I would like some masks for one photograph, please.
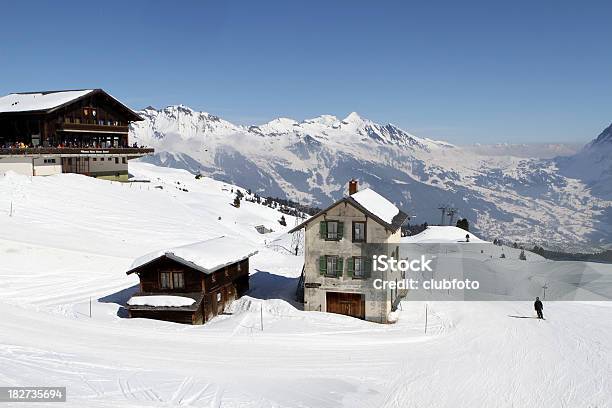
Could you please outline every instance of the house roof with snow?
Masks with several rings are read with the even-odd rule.
[[[102,95],[108,98],[132,117],[131,120],[138,121],[143,119],[132,110],[102,89],[80,89],[78,90],[40,91],[32,92],[13,93],[0,97],[0,115],[19,114],[47,114],[78,101],[82,99],[95,94]]]
[[[326,213],[336,206],[342,203],[348,203],[352,205],[360,211],[386,228],[393,232],[397,231],[409,216],[403,212],[387,199],[370,188],[368,188],[345,197],[316,214],[301,224],[293,228],[289,233],[294,232],[303,228],[314,219]]]
[[[240,240],[224,236],[173,248],[163,249],[149,253],[138,258],[133,262],[127,274],[133,273],[143,266],[148,264],[160,258],[165,257],[206,274],[212,273],[224,267],[243,260],[258,253],[258,251],[251,245]]]
[[[145,311],[149,310],[160,311],[177,311],[194,312],[198,310],[204,298],[204,292],[194,292],[192,293],[181,293],[180,296],[174,295],[166,295],[158,293],[140,293],[130,298],[127,303],[129,310],[141,310]]]

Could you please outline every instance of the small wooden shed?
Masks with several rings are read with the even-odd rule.
[[[202,324],[224,311],[227,305],[244,294],[249,288],[249,258],[258,252],[252,246],[233,238],[223,236],[208,240],[174,248],[162,250],[147,254],[135,260],[127,274],[136,273],[140,279],[140,291],[128,301],[129,316],[135,318],[148,318],[190,324]]]

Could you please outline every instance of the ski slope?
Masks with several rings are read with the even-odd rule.
[[[132,174],[151,183],[122,184],[67,174],[45,177],[0,176],[0,385],[67,386],[68,407],[427,407],[605,407],[612,399],[612,330],[610,302],[545,302],[545,321],[536,320],[531,301],[468,302],[419,300],[402,302],[396,325],[380,325],[333,314],[301,311],[292,298],[303,261],[282,248],[292,241],[285,232],[294,225],[294,218],[286,216],[288,227],[279,225],[280,212],[245,200],[238,209],[230,205],[237,187],[207,178],[197,180],[187,172],[138,163],[129,165]],[[251,292],[231,305],[231,315],[220,316],[204,326],[190,326],[158,321],[126,318],[122,306],[136,289],[137,277],[124,274],[135,258],[150,252],[222,236],[234,236],[260,250],[251,261]],[[528,269],[526,280],[553,264],[531,253],[524,262],[508,247],[508,259],[498,260],[500,248],[484,242],[452,245],[460,249],[449,254],[437,250],[438,262],[464,257],[474,269],[487,264],[486,273]],[[612,274],[608,265],[561,262],[567,276],[586,267],[605,277]],[[431,242],[414,244],[432,251],[445,247]],[[261,236],[253,227],[262,224],[275,232]],[[429,314],[425,332],[425,307]]]

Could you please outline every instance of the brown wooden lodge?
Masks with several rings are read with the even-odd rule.
[[[143,120],[138,114],[101,89],[75,90],[15,93],[0,97],[0,172],[10,170],[29,175],[48,175],[60,173],[76,173],[111,179],[127,179],[128,169],[127,160],[152,153],[153,149],[138,147],[128,142],[129,123]]]
[[[136,273],[140,279],[139,292],[128,301],[129,316],[133,318],[147,318],[189,324],[203,324],[215,316],[222,314],[227,305],[247,292],[249,288],[249,257],[258,252],[249,247],[241,244],[227,237],[219,237],[210,240],[150,254],[136,260],[127,274]],[[193,304],[177,306],[158,305],[145,302],[148,297],[153,299],[161,295],[176,296],[193,299]]]

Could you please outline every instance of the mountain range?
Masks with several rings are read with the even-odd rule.
[[[473,230],[487,239],[497,238],[526,245],[537,244],[551,249],[572,250],[592,250],[611,247],[612,239],[612,125],[576,153],[554,146],[567,155],[549,158],[525,157],[525,148],[522,155],[493,154],[482,149],[461,147],[446,142],[417,137],[391,124],[380,125],[353,112],[343,119],[328,114],[301,121],[281,117],[261,125],[236,125],[217,116],[178,105],[161,109],[147,108],[139,112],[145,121],[133,123],[130,128],[131,141],[156,148],[156,153],[141,160],[163,166],[185,169],[249,188],[261,195],[288,198],[304,204],[325,206],[347,193],[347,182],[352,178],[358,179],[361,187],[371,187],[394,202],[412,216],[411,223],[449,223],[449,216],[442,217],[441,206],[457,208],[456,217],[467,218]]]

